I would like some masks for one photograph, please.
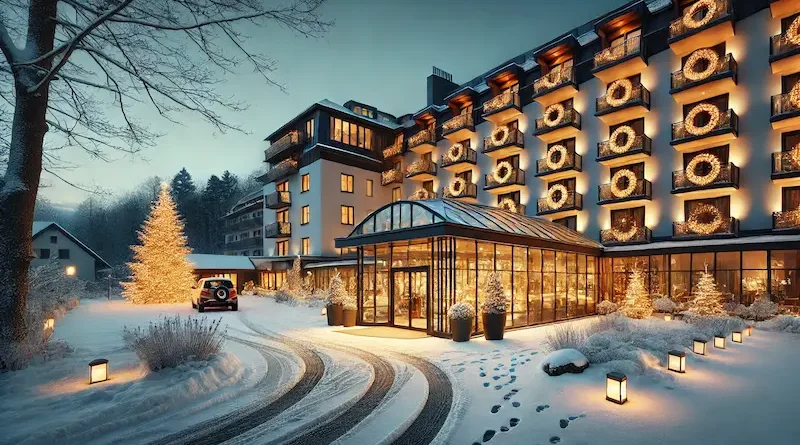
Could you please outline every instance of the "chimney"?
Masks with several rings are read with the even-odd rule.
[[[434,66],[432,75],[428,76],[427,81],[427,106],[434,105],[434,104],[439,105],[443,104],[444,98],[457,89],[459,85],[452,82],[452,74]]]

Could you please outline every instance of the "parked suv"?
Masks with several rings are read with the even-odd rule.
[[[198,309],[199,312],[204,312],[206,307],[228,307],[233,311],[238,311],[238,301],[235,287],[230,279],[221,277],[201,278],[193,288],[195,292],[192,298],[192,307]]]

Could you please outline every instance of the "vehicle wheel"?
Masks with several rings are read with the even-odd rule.
[[[233,304],[230,306],[230,310],[233,311],[238,311],[238,302],[237,304]]]
[[[205,309],[203,305],[201,304],[199,304],[197,310],[198,308],[198,312],[203,313]]]

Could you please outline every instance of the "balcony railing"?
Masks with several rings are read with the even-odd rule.
[[[672,193],[693,190],[710,189],[724,187],[733,187],[738,188],[739,184],[739,168],[732,163],[721,164],[719,172],[715,178],[695,174],[695,182],[690,181],[690,174],[686,171],[676,171],[672,173]]]
[[[283,153],[294,147],[305,142],[305,133],[296,130],[292,130],[270,145],[265,151],[265,162],[269,162]]]
[[[464,198],[477,198],[477,185],[468,181],[464,186],[462,192],[453,192],[452,185],[443,187],[442,192],[442,197],[445,198],[455,199]]]
[[[249,218],[241,220],[228,224],[226,224],[223,230],[227,233],[232,233],[255,228],[259,228],[263,223],[262,217],[257,217],[255,218]]]
[[[565,211],[576,210],[582,210],[583,202],[583,195],[574,191],[568,191],[565,199],[551,203],[548,198],[539,198],[537,202],[537,214],[540,215]]]
[[[406,170],[406,178],[410,178],[417,175],[424,174],[436,175],[437,173],[438,165],[430,160],[424,159],[420,159],[409,164]]]
[[[647,135],[635,135],[629,148],[625,148],[627,140],[613,142],[610,140],[604,141],[597,144],[597,161],[603,161],[621,157],[640,153],[650,155],[652,150],[652,141]]]
[[[704,84],[711,81],[718,80],[723,78],[732,77],[736,83],[738,76],[738,64],[731,54],[727,54],[721,59],[716,62],[716,68],[707,75],[704,75],[697,79],[690,79],[685,76],[683,69],[676,71],[671,74],[671,88],[670,92],[673,94],[677,92],[691,88],[698,85]]]
[[[541,176],[550,174],[556,172],[571,170],[582,171],[582,156],[572,151],[567,151],[563,164],[560,159],[556,161],[546,159],[538,159],[536,165],[536,176]]]
[[[483,139],[483,153],[490,153],[496,150],[514,145],[524,149],[525,145],[525,135],[518,129],[505,127],[506,131],[504,134],[496,136],[493,135],[487,136]]]
[[[402,140],[396,140],[394,143],[383,149],[383,155],[384,159],[389,159],[403,154],[403,144]]]
[[[598,187],[598,204],[602,205],[611,203],[642,199],[650,199],[652,195],[652,184],[647,179],[637,178],[633,189],[629,194],[627,190],[622,190],[622,187],[617,187],[621,190],[616,190],[616,195],[613,185],[609,183],[600,185]]]
[[[520,108],[520,97],[518,92],[507,89],[500,94],[492,98],[483,104],[483,115],[485,116],[510,107]]]
[[[263,247],[263,240],[259,237],[249,237],[235,241],[227,242],[224,245],[223,250],[229,251],[234,250],[239,250],[257,248],[259,249]]]
[[[791,41],[787,31],[781,34],[772,36],[770,39],[770,60],[772,61],[780,59],[793,52],[800,51],[800,44]]]
[[[596,99],[596,115],[606,114],[615,110],[624,108],[631,104],[637,103],[642,105],[649,109],[650,105],[650,91],[640,84],[634,84],[631,89],[630,98],[622,103],[617,103],[613,100],[620,100],[622,97],[613,97],[609,98],[608,94]],[[612,103],[608,103],[610,99]]]
[[[467,163],[476,164],[477,160],[477,152],[466,144],[462,144],[462,148],[460,151],[460,155],[456,156],[452,156],[450,150],[441,156],[440,161],[442,168],[444,168],[462,163]]]
[[[269,209],[279,209],[291,206],[291,192],[287,191],[276,191],[266,195],[265,200],[265,207]]]
[[[714,7],[710,9],[702,9],[698,12],[706,11],[702,19],[702,23],[683,16],[671,22],[669,28],[669,41],[673,41],[681,39],[689,35],[714,26],[722,19],[731,16],[730,5],[730,0],[713,0]]]
[[[525,171],[517,168],[512,170],[508,179],[504,181],[500,181],[495,177],[494,173],[486,174],[485,177],[485,185],[484,190],[490,190],[496,188],[514,185],[518,185],[525,186]]]
[[[777,230],[800,229],[800,209],[777,212],[773,212],[773,229]]]
[[[776,95],[771,97],[771,116],[774,120],[779,119],[792,114],[800,113],[800,101],[796,100],[796,103],[792,103],[790,92],[785,94]]]
[[[600,236],[601,242],[605,245],[629,244],[638,243],[649,243],[652,238],[652,233],[650,229],[646,227],[633,226],[627,230],[611,229],[600,230]]]
[[[426,189],[420,189],[411,194],[408,198],[408,200],[431,200],[437,198],[437,194]]]
[[[534,96],[541,95],[549,91],[557,89],[565,85],[572,83],[574,84],[574,67],[560,67],[551,71],[547,74],[541,77],[535,81],[533,86]]]
[[[772,174],[773,178],[800,176],[800,152],[794,150],[786,152],[772,153]]]
[[[497,205],[497,207],[522,215],[526,215],[526,206],[515,201],[513,203],[513,207],[508,206],[504,206],[502,202],[501,203]]]
[[[594,70],[597,70],[614,63],[632,56],[637,55],[642,53],[642,44],[643,42],[640,36],[632,37],[607,48],[595,54],[593,61],[593,66]]]
[[[265,183],[271,183],[298,172],[298,161],[289,157],[288,159],[283,160],[268,170],[260,179]]]
[[[474,128],[472,113],[463,113],[465,114],[460,114],[446,121],[442,125],[442,134],[448,134],[464,128]]]
[[[272,223],[265,226],[264,233],[264,238],[274,238],[291,237],[291,223],[277,221]]]
[[[723,217],[718,226],[712,222],[701,222],[702,226],[688,222],[673,222],[673,237],[679,238],[702,237],[729,236],[734,236],[738,235],[738,229],[739,223],[735,218],[729,217]]]
[[[400,169],[394,168],[389,170],[383,171],[381,175],[381,185],[385,186],[393,184],[401,184],[403,181],[403,175]]]
[[[431,129],[424,129],[415,134],[409,138],[407,144],[409,149],[425,144],[436,144],[435,131]]]
[[[581,114],[572,108],[564,109],[563,118],[557,119],[558,115],[552,116],[547,120],[543,117],[536,119],[535,126],[535,135],[543,134],[555,129],[570,125],[580,129],[581,123]]]
[[[738,117],[733,110],[729,110],[720,111],[716,124],[707,129],[700,125],[695,125],[701,128],[690,131],[686,128],[685,121],[678,122],[672,124],[672,144],[680,143],[685,140],[689,140],[698,139],[715,134],[731,132],[738,134]]]

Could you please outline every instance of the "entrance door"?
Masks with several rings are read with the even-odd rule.
[[[397,327],[401,327],[428,331],[428,298],[429,294],[428,281],[428,267],[392,269],[392,324]]]

